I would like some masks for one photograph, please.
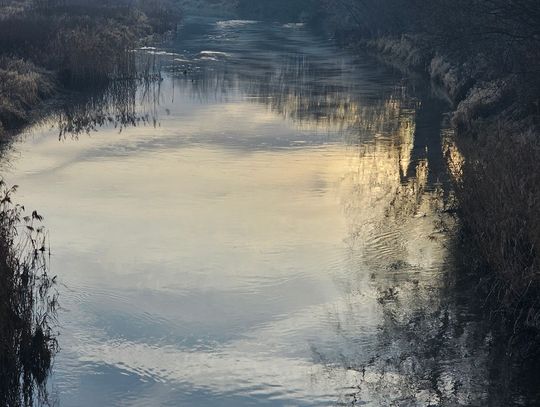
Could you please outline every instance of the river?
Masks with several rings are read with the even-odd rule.
[[[487,377],[489,336],[479,335],[474,315],[448,287],[449,272],[457,267],[452,253],[454,220],[445,210],[451,198],[443,155],[445,135],[444,112],[450,108],[421,81],[399,72],[366,55],[346,51],[298,24],[188,19],[177,36],[157,48],[146,47],[137,52],[161,67],[164,80],[123,90],[82,106],[95,109],[79,118],[76,106],[47,118],[18,137],[5,154],[3,165],[6,182],[21,186],[16,199],[45,216],[51,247],[50,269],[57,277],[61,308],[58,315],[59,350],[49,382],[52,397],[62,406],[186,406],[481,405],[493,397]]]

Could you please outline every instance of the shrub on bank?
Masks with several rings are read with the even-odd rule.
[[[9,127],[26,122],[29,118],[29,109],[44,97],[52,93],[54,86],[54,82],[51,74],[44,70],[35,66],[33,63],[17,58],[0,57],[0,129]]]
[[[110,19],[96,21],[86,17],[82,17],[71,23],[57,33],[51,45],[51,57],[47,58],[45,63],[59,73],[63,82],[75,86],[80,86],[86,83],[93,84],[106,81],[112,79],[134,75],[133,71],[132,56],[129,51],[135,47],[139,32],[145,21],[142,17],[134,28],[122,25],[115,21]]]
[[[105,80],[118,75],[127,68],[126,61],[127,53],[134,48],[138,39],[150,34],[152,30],[145,15],[136,10],[111,8],[103,10],[99,8],[89,9],[74,8],[68,11],[60,7],[54,11],[40,12],[31,10],[0,22],[0,52],[20,57],[59,73],[67,85],[79,84],[83,81]]]
[[[403,35],[404,36],[395,37],[385,36],[372,39],[367,41],[366,45],[377,53],[405,65],[410,69],[424,69],[429,63],[429,54],[427,54],[421,49],[419,45],[421,41],[418,37]]]

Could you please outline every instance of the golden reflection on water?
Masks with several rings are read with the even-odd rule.
[[[451,130],[446,130],[442,133],[443,149],[444,154],[446,160],[448,164],[449,172],[455,182],[460,183],[462,176],[462,167],[464,163],[464,157],[462,153],[459,149],[456,143],[455,138],[455,133]]]

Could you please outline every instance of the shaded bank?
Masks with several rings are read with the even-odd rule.
[[[531,0],[501,1],[450,1],[396,0],[372,1],[337,0],[317,2],[322,17],[318,19],[343,45],[366,48],[403,69],[422,72],[446,93],[453,106],[451,117],[453,132],[445,136],[445,151],[453,181],[464,244],[456,254],[462,257],[466,255],[477,260],[467,263],[466,270],[476,277],[476,292],[481,294],[487,319],[500,327],[500,337],[507,342],[506,351],[518,365],[529,357],[538,361],[540,322],[540,249],[539,232],[540,196],[537,188],[540,171],[539,125],[540,61],[539,48],[540,4]]]

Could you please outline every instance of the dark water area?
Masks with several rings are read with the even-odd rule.
[[[379,406],[535,405],[527,380],[516,381],[511,359],[482,310],[483,303],[466,277],[457,237],[444,154],[458,155],[444,122],[449,107],[433,94],[428,84],[392,69],[366,55],[352,55],[297,24],[188,19],[176,38],[156,47],[137,50],[141,64],[159,65],[164,80],[148,83],[118,82],[103,93],[71,102],[17,138],[4,154],[3,172],[8,183],[21,185],[17,199],[44,214],[52,249],[49,267],[57,277],[61,308],[58,315],[60,349],[48,381],[52,400],[63,406],[315,406],[356,405]]]

